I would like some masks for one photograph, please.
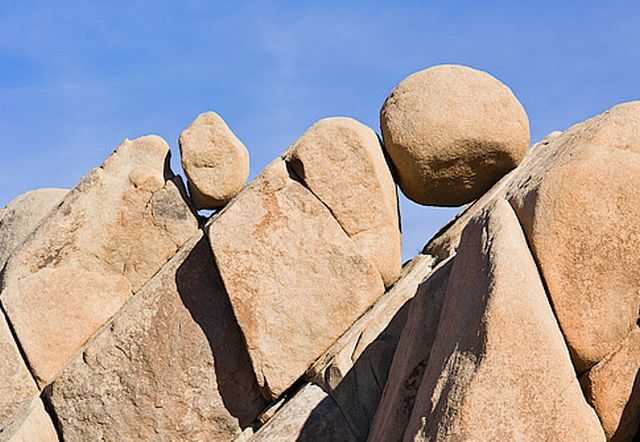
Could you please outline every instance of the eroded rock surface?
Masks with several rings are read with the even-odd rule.
[[[380,275],[348,237],[326,207],[301,184],[290,178],[285,162],[279,159],[273,163],[218,215],[206,227],[214,256],[246,343],[258,381],[266,397],[275,398],[292,385],[331,344],[383,294],[384,288]]]
[[[168,168],[169,147],[160,137],[148,136],[131,141],[125,140],[111,157],[85,177],[46,218],[10,258],[2,275],[2,291],[0,299],[27,357],[33,373],[41,386],[50,382],[67,361],[100,326],[104,323],[172,257],[180,247],[197,229],[197,221],[184,200],[179,177],[174,177]]]
[[[181,250],[132,300],[109,325],[91,340],[85,349],[72,360],[50,387],[48,394],[65,439],[71,441],[100,440],[231,440],[253,421],[264,405],[243,343],[206,240],[200,233],[190,240]]]

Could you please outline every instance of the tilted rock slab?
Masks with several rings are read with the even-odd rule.
[[[352,326],[322,357],[317,360],[312,369],[319,372],[314,381],[320,383],[337,404],[355,436],[359,440],[366,440],[388,376],[390,366],[411,305],[420,285],[431,270],[433,260],[430,256],[418,255],[404,267],[400,278],[379,300],[375,305]]]
[[[431,272],[423,277],[422,283],[418,286],[389,371],[387,381],[369,433],[369,441],[401,441],[412,412],[416,396],[425,371],[438,326],[442,307],[447,289],[449,275],[454,261],[450,259],[439,265]]]
[[[0,270],[2,269],[6,261],[17,246],[19,246],[40,223],[48,212],[59,204],[68,191],[67,189],[48,188],[46,189],[39,189],[27,192],[17,197],[0,211]]]
[[[231,440],[255,419],[264,404],[236,323],[206,240],[199,233],[142,289],[134,297],[126,307],[76,355],[46,391],[58,419],[65,441],[108,440]]]
[[[386,286],[390,286],[399,276],[401,269],[401,237],[398,214],[398,204],[395,184],[377,136],[373,130],[351,118],[327,118],[316,123],[299,138],[285,154],[285,158],[305,184],[328,208],[349,236],[361,250],[363,255],[373,263],[380,273]]]
[[[4,440],[11,427],[18,425],[16,421],[21,420],[24,413],[24,404],[38,394],[36,385],[22,357],[3,314],[0,311],[0,440]]]
[[[221,212],[212,219],[206,228],[213,253],[249,352],[258,382],[266,398],[276,398],[294,383],[384,292],[384,285],[378,272],[362,254],[324,205],[299,182],[291,178],[284,161],[278,158]]]
[[[526,153],[529,142],[529,125],[526,112],[508,87],[487,73],[460,65],[440,65],[412,74],[397,85],[385,101],[380,113],[381,128],[385,146],[396,168],[400,186],[406,196],[417,203],[444,206],[455,206],[467,203],[481,196],[497,181],[521,162]]]
[[[254,435],[248,441],[253,442],[289,442],[293,441],[304,442],[328,441],[337,442],[356,442],[356,438],[352,434],[338,407],[330,396],[318,386],[313,384],[306,384]]]
[[[605,436],[595,413],[583,396],[561,333],[548,301],[534,261],[529,251],[526,240],[514,212],[506,201],[498,200],[482,214],[472,220],[465,230],[450,274],[447,292],[436,337],[404,439],[422,441],[467,440],[562,440],[603,441]]]
[[[32,371],[41,386],[50,382],[67,361],[101,325],[105,323],[197,230],[197,220],[184,200],[179,177],[174,177],[168,168],[169,148],[160,137],[148,136],[131,141],[125,140],[111,157],[82,180],[8,260],[3,275],[0,299],[28,359]]]
[[[640,326],[635,326],[619,347],[609,356],[601,361],[582,376],[581,383],[588,400],[600,417],[607,439],[616,442],[634,441],[634,435],[640,435]]]
[[[233,133],[221,117],[213,112],[206,112],[201,114],[181,133],[179,141],[181,156],[181,162],[187,178],[191,196],[195,206],[199,209],[215,209],[223,206],[241,191],[249,175],[249,153],[243,144]]]

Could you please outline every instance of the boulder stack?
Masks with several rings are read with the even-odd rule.
[[[201,114],[179,139],[190,194],[169,167],[169,145],[156,135],[124,141],[110,157],[71,190],[40,190],[16,198],[0,214],[0,441],[378,441],[539,440],[632,442],[640,436],[640,205],[634,191],[640,184],[640,102],[626,103],[564,131],[555,132],[528,150],[528,118],[509,89],[487,74],[459,66],[439,66],[408,77],[391,94],[381,110],[384,147],[374,131],[356,120],[341,117],[319,120],[246,186],[249,154],[216,113]],[[409,197],[424,204],[455,205],[475,200],[428,242],[423,251],[401,267],[400,217],[394,177]],[[199,208],[219,209],[207,219],[195,213]]]

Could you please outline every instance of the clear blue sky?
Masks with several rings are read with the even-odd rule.
[[[420,2],[295,2],[118,1],[72,2],[41,1],[20,2],[0,0],[0,207],[27,190],[42,187],[71,187],[89,170],[102,162],[123,139],[154,133],[164,136],[174,151],[173,165],[177,171],[177,137],[198,113],[212,109],[222,115],[250,151],[252,177],[318,119],[329,116],[352,116],[379,131],[378,111],[387,94],[402,79],[415,71],[440,63],[459,63],[486,70],[510,86],[528,112],[533,140],[601,112],[619,102],[640,98],[640,3],[635,1],[491,2],[464,1]],[[417,206],[402,199],[405,259],[415,254],[428,238],[457,211]]]

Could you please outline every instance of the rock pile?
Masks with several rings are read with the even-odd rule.
[[[640,432],[640,208],[635,192],[640,175],[640,102],[623,104],[561,133],[554,133],[528,150],[528,117],[509,89],[487,74],[460,66],[440,66],[411,75],[394,89],[381,110],[382,141],[369,127],[349,118],[328,118],[316,123],[247,185],[248,152],[219,116],[210,112],[200,115],[179,138],[189,192],[168,166],[169,146],[156,135],[123,142],[113,155],[70,190],[45,189],[20,196],[0,212],[0,441],[319,441],[428,441],[489,440],[632,441]],[[400,223],[394,175],[407,196],[423,204],[456,205],[476,200],[426,244],[424,251],[402,267]],[[206,220],[195,210],[220,209]]]

